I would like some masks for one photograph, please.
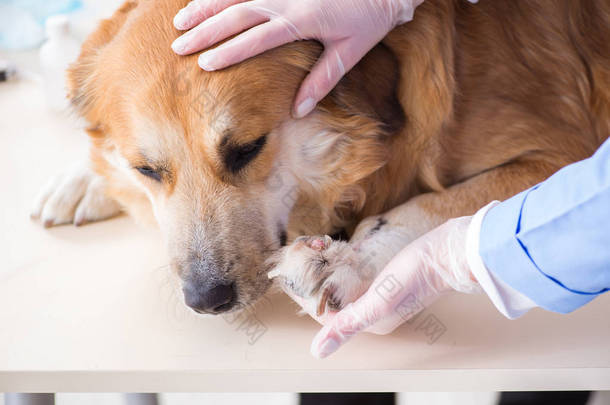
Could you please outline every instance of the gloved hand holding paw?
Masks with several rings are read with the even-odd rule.
[[[389,333],[447,292],[456,291],[466,293],[477,293],[483,291],[471,272],[466,252],[466,242],[468,230],[472,216],[453,219],[424,235],[407,246],[394,257],[375,279],[370,287],[360,298],[337,313],[327,315],[322,319],[318,319],[325,325],[312,341],[311,352],[315,357],[325,357],[332,353],[359,331],[368,331],[382,334]]]

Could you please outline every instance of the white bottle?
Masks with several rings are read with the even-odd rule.
[[[64,15],[56,15],[48,18],[45,26],[48,39],[40,49],[40,59],[44,82],[44,88],[48,106],[53,110],[58,111],[64,110],[68,107],[66,75],[66,71],[69,65],[77,59],[80,49],[80,43],[70,35],[69,22],[68,17]]]

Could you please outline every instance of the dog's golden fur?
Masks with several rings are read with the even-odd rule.
[[[185,0],[128,1],[87,40],[70,76],[72,102],[91,123],[92,155],[96,170],[108,180],[108,193],[121,202],[134,216],[151,217],[150,200],[163,200],[156,217],[170,233],[170,247],[181,275],[187,258],[178,250],[213,249],[202,241],[192,245],[194,222],[213,217],[204,234],[220,244],[224,255],[214,265],[243,260],[248,263],[226,271],[243,280],[244,302],[252,301],[268,287],[260,268],[269,251],[280,247],[268,224],[255,224],[262,208],[248,208],[275,172],[278,159],[288,159],[286,149],[291,142],[313,151],[295,172],[296,191],[287,224],[289,240],[303,233],[332,233],[344,227],[352,231],[359,221],[411,201],[425,219],[419,234],[450,217],[471,214],[489,200],[504,199],[544,179],[564,165],[590,156],[610,133],[610,2],[606,0],[542,0],[536,1],[482,0],[476,6],[462,0],[428,0],[417,9],[414,21],[397,28],[340,82],[313,114],[300,123],[290,119],[290,107],[299,84],[321,51],[320,45],[312,41],[289,44],[222,71],[208,73],[197,68],[196,55],[183,58],[172,53],[169,45],[179,34],[170,24]],[[143,178],[139,187],[107,158],[116,150],[133,167],[148,162],[142,152],[142,139],[162,156],[164,183],[158,186]],[[227,172],[218,146],[223,142],[242,144],[272,133],[259,157],[237,175]],[[308,141],[297,136],[305,128],[313,133]],[[244,240],[226,242],[231,236]],[[324,147],[307,142],[328,143]]]

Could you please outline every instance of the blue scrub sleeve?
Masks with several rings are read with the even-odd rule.
[[[587,303],[610,288],[610,138],[601,147],[592,157],[564,168],[545,181],[492,208],[483,219],[480,236],[479,252],[488,270],[504,282],[547,310],[562,313],[570,312]]]

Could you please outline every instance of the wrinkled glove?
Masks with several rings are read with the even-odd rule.
[[[208,71],[220,69],[239,62],[268,50],[293,41],[311,39],[319,40],[324,46],[324,51],[297,93],[293,115],[298,119],[310,113],[319,101],[324,98],[347,72],[394,27],[411,20],[415,9],[424,0],[197,0],[193,0],[175,16],[174,24],[177,29],[189,31],[177,39],[171,46],[179,55],[187,55],[207,48],[233,35],[242,33],[214,49],[203,53],[199,58],[199,66]]]
[[[470,293],[483,292],[471,272],[466,253],[466,245],[467,233],[472,217],[464,217],[451,220],[414,241],[397,254],[377,277],[367,292],[356,301],[332,316],[321,320],[325,325],[312,341],[311,352],[315,357],[322,358],[332,353],[359,331],[366,331],[383,334],[388,333],[429,305],[440,296],[451,291]]]

